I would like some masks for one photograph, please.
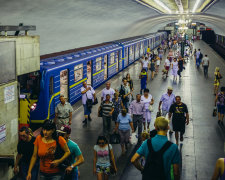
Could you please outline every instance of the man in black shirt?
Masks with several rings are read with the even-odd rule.
[[[17,149],[18,153],[16,157],[16,161],[14,167],[14,173],[16,173],[16,175],[19,171],[19,169],[21,170],[20,175],[21,175],[23,180],[27,179],[26,178],[29,167],[30,161],[33,154],[34,145],[35,137],[34,138],[30,129],[26,127],[22,127],[19,131],[20,140],[17,146]],[[32,180],[37,180],[38,176],[39,168],[39,161],[37,161],[37,162],[32,170]],[[19,167],[17,166],[20,166],[20,168]]]
[[[180,96],[176,96],[176,103],[172,104],[169,111],[169,118],[170,120],[172,115],[172,121],[173,129],[175,132],[176,143],[178,146],[179,133],[180,131],[180,141],[183,141],[183,135],[185,132],[185,122],[187,126],[189,123],[189,117],[187,105],[181,102],[181,98]]]

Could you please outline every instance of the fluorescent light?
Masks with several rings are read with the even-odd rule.
[[[172,13],[170,9],[164,4],[160,1],[158,0],[154,0],[157,4],[164,8],[164,9],[170,13]]]
[[[197,0],[193,8],[192,12],[193,14],[196,10],[200,2],[200,0]]]

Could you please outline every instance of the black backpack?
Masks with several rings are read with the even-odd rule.
[[[167,141],[164,145],[159,151],[155,152],[153,149],[151,139],[148,139],[147,142],[149,153],[149,154],[146,161],[142,175],[142,180],[167,180],[164,168],[163,156],[164,152],[173,144],[169,141]]]
[[[203,54],[201,53],[200,52],[199,59],[202,59],[203,58]]]

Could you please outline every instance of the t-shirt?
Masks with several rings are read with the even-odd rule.
[[[197,50],[196,55],[197,60],[200,56],[201,52],[199,51],[198,52]]]
[[[160,64],[160,60],[157,60],[156,62],[159,67]]]
[[[143,94],[141,97],[141,102],[145,104],[144,105],[146,110],[149,109],[150,103],[152,99],[152,95],[150,94],[149,93],[148,98],[145,98]]]
[[[186,105],[187,104],[181,103],[183,104],[179,105],[175,103],[171,105],[169,112],[172,113],[173,113],[172,121],[173,120],[183,120],[187,119],[185,118],[185,114],[188,113],[188,109]]]
[[[144,60],[142,61],[143,67],[144,68],[148,68],[149,62],[148,60]]]
[[[40,159],[40,171],[44,173],[57,173],[61,170],[57,167],[51,167],[51,165],[50,163],[55,160],[56,142],[57,141],[55,141],[51,143],[45,143],[42,141],[42,137],[40,134],[36,139],[34,143],[34,144],[38,149],[38,155]],[[64,138],[60,136],[59,135],[58,141],[62,149],[66,144],[66,142]]]
[[[65,103],[63,106],[62,103],[59,103],[55,109],[55,111],[58,115],[59,118],[68,118],[71,112],[73,112],[73,109],[70,103],[69,102],[65,102]]]
[[[32,137],[30,141],[29,142],[21,141],[23,140],[19,141],[19,142],[17,146],[18,155],[19,154],[21,154],[22,155],[21,162],[23,162],[27,164],[29,164],[32,156],[33,155],[34,145],[35,137]]]
[[[96,93],[95,92],[94,89],[90,86],[86,86],[88,87],[86,88],[91,87],[91,90],[88,90],[86,93],[82,94],[82,104],[84,104],[85,105],[87,100],[88,99],[86,98],[91,99],[94,101],[94,96],[92,95]],[[82,86],[81,88],[81,92],[85,90],[86,89]]]
[[[165,180],[171,180],[170,172],[172,163],[173,164],[179,164],[180,160],[180,154],[178,148],[176,144],[172,144],[165,152],[163,155],[163,160],[165,173],[167,177],[167,179]],[[155,137],[151,139],[154,152],[155,151],[159,151],[168,140],[166,136],[158,135],[155,136]],[[140,156],[144,156],[146,160],[147,159],[149,152],[147,143],[147,139],[146,142],[145,140],[137,151],[137,152]]]
[[[202,60],[203,66],[208,66],[209,62],[209,58],[208,57],[204,57]]]
[[[71,157],[71,165],[75,163],[77,161],[75,159],[76,157],[81,155],[82,154],[79,147],[76,143],[71,140],[70,139],[67,143],[69,149],[71,153],[70,155]],[[73,169],[75,170],[78,168],[76,167]]]
[[[117,121],[119,124],[119,130],[130,130],[130,124],[128,123],[132,122],[131,116],[128,114],[125,115],[127,116],[122,116],[121,112],[118,116]]]
[[[219,94],[218,92],[218,99],[217,104],[220,105],[225,105],[225,94],[224,94],[220,92]]]
[[[109,150],[110,147],[110,151],[112,148],[111,144],[109,144],[109,149],[108,146],[107,144],[104,148],[103,146],[103,148],[98,145],[96,145],[95,144],[94,149],[97,153],[97,160],[96,165],[105,167],[109,167],[110,165]]]
[[[167,58],[165,61],[165,66],[170,66],[170,62]]]
[[[112,111],[112,108],[114,108],[114,106],[113,102],[110,101],[108,104],[104,101],[101,103],[102,115],[104,116],[108,116],[106,117],[112,116],[108,113]]]
[[[164,93],[166,94],[163,94],[160,100],[160,102],[161,100],[163,104],[162,105],[162,110],[165,111],[169,112],[170,106],[173,105],[171,104],[175,102],[175,95],[172,93],[169,97],[168,93]]]
[[[112,101],[112,99],[114,96],[115,90],[112,88],[108,89],[104,88],[102,91],[101,97],[103,97],[103,101],[105,101],[107,93],[108,94],[110,95],[110,101]]]

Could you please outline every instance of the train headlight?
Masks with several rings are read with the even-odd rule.
[[[31,111],[34,111],[36,108],[37,104],[35,103],[30,107]]]

